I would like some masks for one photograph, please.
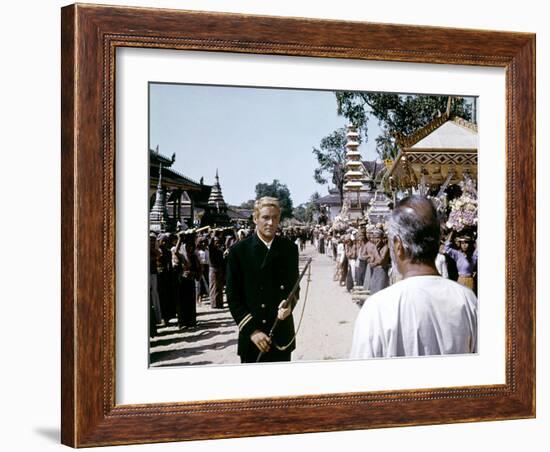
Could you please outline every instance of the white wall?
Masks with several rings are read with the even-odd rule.
[[[4,257],[2,261],[2,382],[0,386],[1,448],[10,451],[26,450],[35,451],[60,450],[59,440],[60,396],[59,380],[60,244],[59,79],[60,11],[63,1],[6,2],[2,8],[2,88],[0,122],[2,132],[3,164],[2,190],[4,194],[2,230]],[[119,4],[372,21],[537,32],[538,128],[538,230],[543,231],[549,214],[543,210],[550,185],[542,170],[548,166],[549,139],[542,124],[548,124],[550,38],[543,1],[525,0],[521,2],[501,1],[497,3],[465,0],[458,2],[424,1],[362,2],[350,0],[303,2],[289,0],[147,1],[118,1]],[[542,276],[538,280],[538,416],[536,420],[511,421],[272,437],[125,447],[115,450],[179,450],[198,451],[257,450],[270,451],[311,449],[349,451],[353,450],[460,451],[487,448],[501,452],[524,449],[534,451],[547,450],[541,442],[543,431],[550,428],[548,409],[548,352],[545,357],[542,352],[549,343],[542,324],[550,318],[542,296],[549,283]],[[538,275],[546,275],[547,267],[543,257],[550,250],[539,236],[538,257]]]

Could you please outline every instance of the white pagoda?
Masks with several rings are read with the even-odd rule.
[[[351,219],[357,219],[362,217],[368,201],[372,196],[372,190],[373,182],[362,161],[361,153],[358,149],[360,144],[359,141],[359,134],[356,127],[351,124],[347,126],[346,158],[344,180],[344,199],[348,207],[347,216]]]

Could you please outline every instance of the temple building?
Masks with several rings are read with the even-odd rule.
[[[160,153],[158,147],[154,150],[150,150],[149,171],[149,218],[150,230],[156,232],[172,232],[176,230],[208,225],[215,227],[221,227],[239,224],[245,226],[251,223],[252,213],[251,209],[243,209],[227,205],[224,199],[217,169],[214,186],[205,184],[202,177],[198,182],[186,176],[171,168],[175,161],[175,153],[170,158]]]
[[[197,182],[171,168],[175,161],[175,153],[170,158],[161,154],[157,148],[149,151],[149,193],[150,229],[156,232],[161,230],[171,232],[180,228],[194,227],[196,211],[208,198],[212,187],[201,182]]]

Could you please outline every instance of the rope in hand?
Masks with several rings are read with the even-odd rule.
[[[311,281],[311,266],[309,266],[308,271],[306,288],[305,292],[303,305],[299,321],[294,334],[290,341],[286,345],[282,346],[277,345],[274,341],[274,344],[278,351],[284,351],[290,347],[293,342],[294,342],[299,331],[301,326],[304,314],[307,301],[308,295],[309,286]]]

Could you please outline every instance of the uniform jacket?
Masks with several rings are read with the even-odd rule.
[[[273,241],[269,250],[255,233],[231,247],[227,261],[227,272],[226,291],[229,308],[233,317],[239,328],[238,355],[246,355],[251,347],[258,349],[250,339],[251,333],[256,330],[260,330],[268,334],[276,318],[280,302],[288,297],[299,276],[298,263],[298,250],[295,244],[284,238],[276,236]],[[273,337],[274,345],[285,346],[294,336],[294,324],[292,315],[279,323]],[[291,351],[296,347],[294,342],[287,350]]]

